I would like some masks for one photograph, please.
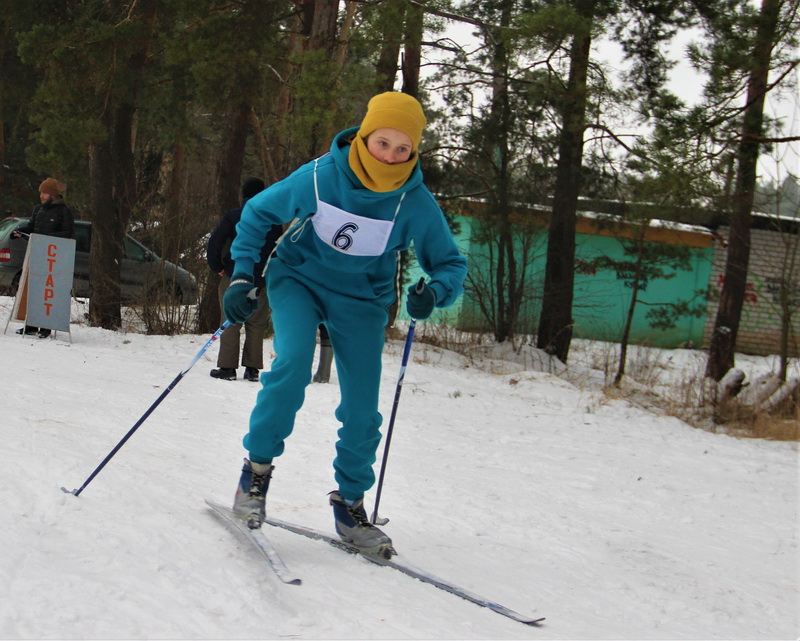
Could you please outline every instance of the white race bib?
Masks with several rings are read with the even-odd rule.
[[[333,248],[343,253],[355,256],[377,256],[384,253],[390,235],[394,225],[393,221],[377,220],[355,215],[317,199],[317,210],[311,220],[316,233],[321,240]]]
[[[317,210],[311,219],[314,230],[320,239],[335,250],[352,256],[378,256],[384,253],[405,193],[401,195],[393,220],[378,220],[353,214],[321,200],[318,191],[315,162],[314,176]]]

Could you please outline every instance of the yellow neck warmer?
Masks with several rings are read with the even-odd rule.
[[[362,137],[357,134],[351,144],[349,155],[349,166],[366,188],[375,192],[389,192],[400,188],[407,180],[411,174],[417,162],[417,156],[415,152],[407,162],[396,164],[386,164],[376,159],[370,154]]]

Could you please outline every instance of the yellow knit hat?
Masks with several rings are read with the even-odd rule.
[[[408,179],[417,164],[417,151],[424,128],[427,122],[420,103],[410,95],[397,92],[386,92],[375,96],[369,101],[367,112],[355,137],[351,144],[348,161],[351,169],[366,188],[376,192],[389,192],[400,188]],[[372,157],[367,148],[365,141],[367,136],[378,129],[386,127],[396,129],[408,135],[412,142],[412,154],[408,161],[395,164],[386,164]]]
[[[66,189],[66,186],[62,183],[53,178],[49,177],[40,184],[38,191],[49,195],[55,198],[62,196]]]
[[[385,127],[394,128],[408,135],[412,141],[413,151],[417,150],[421,140],[422,132],[427,123],[424,113],[420,104],[413,96],[399,92],[386,92],[375,96],[369,101],[366,113],[357,135],[364,138],[377,129]]]

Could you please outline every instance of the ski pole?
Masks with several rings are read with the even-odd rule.
[[[372,516],[372,523],[378,525],[385,525],[390,520],[387,518],[378,519],[378,509],[380,501],[385,473],[397,410],[399,405],[399,401],[416,325],[416,319],[412,318],[410,322],[403,353],[400,372],[396,388],[389,424],[387,429],[386,438],[377,488],[374,510]],[[415,289],[415,293],[421,294],[424,289],[425,285],[423,276],[419,281]]]
[[[144,422],[162,401],[167,396],[183,377],[191,369],[207,350],[219,337],[222,333],[231,323],[226,319],[223,324],[219,327],[205,344],[198,352],[186,368],[180,372],[142,416],[119,442],[109,453],[86,480],[80,488],[70,491],[64,487],[61,488],[63,492],[78,496],[111,459],[121,448],[133,434]]]

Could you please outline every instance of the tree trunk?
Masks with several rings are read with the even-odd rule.
[[[576,214],[580,183],[585,123],[587,81],[591,42],[591,15],[584,17],[584,29],[575,34],[572,43],[570,57],[570,70],[562,112],[562,121],[552,214],[549,231],[542,308],[536,345],[566,363],[572,336],[572,307],[574,276]]]
[[[104,141],[91,146],[89,153],[90,198],[92,215],[92,228],[90,258],[90,295],[89,318],[91,325],[113,330],[118,329],[121,323],[120,296],[120,263],[122,251],[118,220],[115,210],[113,164],[110,141]]]
[[[313,0],[294,0],[299,11],[294,18],[287,48],[286,64],[282,76],[282,86],[275,105],[273,122],[278,126],[268,125],[272,133],[271,138],[274,142],[271,146],[272,152],[271,164],[277,176],[282,179],[295,169],[294,164],[294,159],[291,149],[292,137],[289,125],[289,115],[294,108],[293,87],[300,70],[299,65],[296,60],[304,48],[304,43],[310,32],[313,10]]]
[[[339,88],[346,63],[348,50],[357,11],[357,1],[347,0],[345,4],[345,12],[333,57],[334,65],[332,71],[333,82],[330,93],[330,101],[329,110],[332,114],[338,109]],[[329,119],[323,140],[331,141],[335,135],[333,119]]]
[[[243,180],[242,174],[249,126],[253,114],[251,106],[245,102],[241,102],[228,113],[223,143],[219,153],[217,168],[217,208],[218,215],[208,222],[209,231],[215,228],[224,212],[239,205],[241,198],[241,184]],[[197,327],[200,332],[212,332],[218,327],[221,316],[218,293],[219,275],[210,273],[202,290],[198,310]],[[272,175],[262,177],[267,182],[276,180]]]
[[[626,371],[627,352],[634,313],[638,300],[638,294],[640,290],[645,238],[646,233],[649,225],[649,220],[647,224],[642,226],[640,230],[640,235],[637,239],[637,256],[633,278],[631,299],[627,313],[624,327],[620,342],[620,360],[617,373],[613,382],[615,386],[619,385]]]
[[[142,83],[141,76],[146,66],[149,55],[149,47],[159,4],[159,0],[142,0],[128,17],[142,24],[146,32],[139,47],[124,63],[126,67],[118,76],[109,79],[110,86],[99,88],[116,98],[116,102],[106,106],[104,114],[100,119],[106,138],[90,147],[90,188],[93,218],[90,259],[91,287],[90,324],[108,329],[116,329],[121,325],[120,266],[123,254],[123,241],[137,197],[133,134],[138,90]],[[118,0],[113,3],[116,10],[124,10],[123,3]],[[122,80],[123,75],[134,80]]]
[[[500,27],[493,35],[492,74],[493,72],[491,106],[494,123],[493,130],[496,144],[495,153],[496,157],[494,199],[494,215],[496,222],[496,239],[498,255],[495,283],[496,309],[495,339],[499,342],[513,339],[516,328],[518,303],[513,296],[516,286],[516,269],[511,220],[511,181],[509,161],[510,157],[509,140],[511,125],[509,86],[509,50],[504,31],[511,23],[513,2],[505,0],[501,6]]]
[[[136,186],[131,134],[133,123],[134,106],[129,102],[118,107],[106,128],[108,140],[93,146],[92,169],[90,173],[93,217],[90,259],[90,272],[92,276],[90,310],[90,324],[107,329],[118,329],[121,323],[121,309],[120,266],[124,252],[123,241],[129,223],[133,205],[136,201]]]
[[[763,129],[763,113],[772,49],[774,45],[780,10],[781,0],[763,0],[753,50],[750,57],[752,65],[748,83],[747,100],[737,154],[737,175],[730,218],[730,235],[721,295],[710,344],[706,371],[706,375],[719,382],[730,368],[734,367],[736,342],[745,296],[751,244],[750,231],[760,137]]]
[[[781,326],[779,344],[779,356],[780,362],[778,375],[781,381],[787,382],[789,355],[789,342],[792,316],[790,299],[789,282],[785,276],[782,280],[780,291],[780,308]]]
[[[336,44],[335,36],[337,29],[337,22],[340,0],[315,0],[313,10],[313,16],[308,47],[313,50],[323,50],[332,55]]]
[[[261,163],[264,180],[267,185],[271,184],[280,180],[280,178],[273,163],[273,157],[270,153],[268,148],[267,141],[261,121],[255,111],[251,110],[249,116],[249,120],[253,133],[256,151],[256,155],[258,156]]]
[[[5,89],[4,82],[5,78],[0,73],[0,189],[4,188],[5,182],[6,167],[5,156],[5,134],[4,125],[5,121],[4,98]],[[0,69],[4,68],[3,67],[5,49],[0,46]],[[4,29],[4,38],[7,37],[7,33]]]
[[[382,43],[375,69],[376,75],[376,93],[381,93],[393,90],[398,70],[398,61],[406,16],[407,6],[406,0],[392,0],[384,5],[384,28],[382,34]]]
[[[316,110],[321,114],[328,114],[328,105],[297,103],[293,91],[296,81],[304,74],[313,74],[316,68],[298,64],[296,60],[307,52],[320,51],[324,53],[323,58],[313,57],[308,59],[319,65],[321,60],[329,61],[335,56],[337,19],[340,0],[294,0],[299,10],[290,40],[287,66],[284,76],[283,87],[278,100],[275,114],[277,122],[283,125],[283,130],[277,130],[275,136],[277,143],[274,147],[273,165],[282,177],[294,170],[299,163],[326,151],[330,141],[326,139],[328,129],[323,117],[308,131],[304,132],[302,144],[294,137],[287,124],[289,114],[295,110],[304,113]],[[329,101],[336,79],[328,74],[325,81],[331,83],[323,93]]]
[[[337,19],[340,0],[315,0],[310,36],[307,43],[307,51],[324,51],[326,61],[332,61],[336,50],[337,40]],[[314,125],[307,155],[311,157],[321,155],[328,150],[330,143],[327,133],[329,129],[324,120],[330,118],[323,118]],[[332,68],[325,81],[328,96],[332,95],[338,75]],[[327,117],[331,112],[327,109],[327,105],[315,104],[314,108],[318,109],[322,108]]]
[[[424,32],[424,12],[422,8],[413,4],[408,6],[406,13],[406,21],[402,63],[403,93],[419,98],[422,40]]]
[[[227,117],[226,129],[217,167],[217,182],[218,198],[217,209],[221,214],[229,209],[236,207],[240,201],[240,193],[248,131],[248,125],[251,109],[248,103],[242,102],[232,108]]]
[[[166,193],[165,216],[162,225],[162,233],[161,254],[162,258],[174,262],[178,262],[182,247],[183,229],[182,221],[185,209],[184,196],[184,188],[186,177],[186,145],[182,142],[177,142],[172,154],[172,166]]]
[[[419,99],[419,82],[421,58],[421,44],[423,33],[423,25],[424,11],[415,5],[408,5],[405,11],[405,21],[402,73],[403,81],[402,92],[413,96]],[[389,327],[393,327],[400,311],[400,298],[407,285],[409,261],[408,250],[400,251],[396,279],[401,295],[389,306]],[[397,69],[396,67],[397,51],[394,56],[395,65],[391,75],[392,81],[383,88],[379,87],[378,91],[388,91],[392,89]],[[381,71],[378,67],[378,81],[380,85]]]

